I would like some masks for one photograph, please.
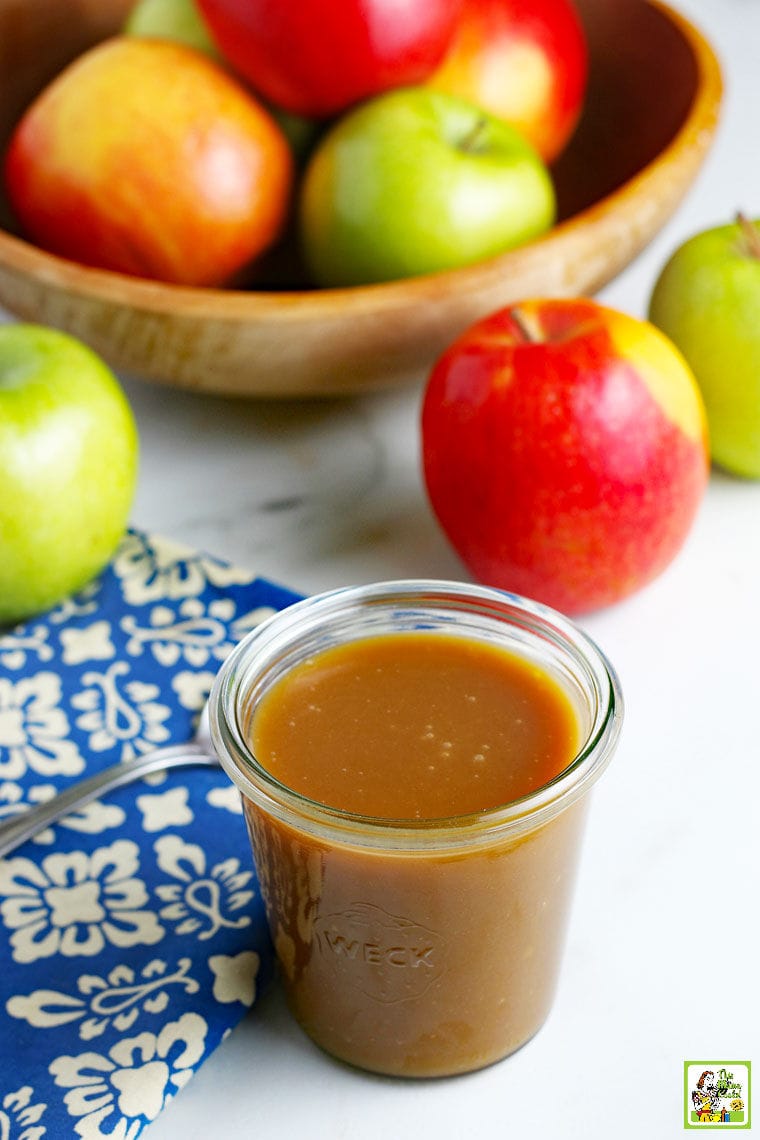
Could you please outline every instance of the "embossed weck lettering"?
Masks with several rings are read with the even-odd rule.
[[[408,946],[398,945],[384,946],[375,942],[365,942],[358,939],[349,939],[336,931],[324,930],[316,937],[321,949],[330,951],[337,956],[364,962],[370,965],[433,969],[435,964],[433,958],[434,947],[430,945],[416,945]]]

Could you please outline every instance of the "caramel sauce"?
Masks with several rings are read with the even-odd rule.
[[[289,1005],[306,1032],[329,1053],[368,1070],[406,1076],[436,1076],[471,1071],[512,1053],[536,1032],[549,1011],[555,984],[584,810],[581,802],[509,839],[497,835],[473,846],[426,847],[424,826],[420,845],[364,845],[360,828],[345,839],[330,838],[308,826],[309,804],[285,822],[243,798],[257,868]],[[559,774],[576,754],[580,727],[570,698],[551,676],[531,662],[486,643],[446,634],[418,632],[382,635],[324,651],[290,670],[265,693],[252,717],[250,740],[259,762],[281,782],[312,800],[357,813],[386,819],[431,820],[482,811],[525,795]]]
[[[292,669],[266,693],[256,709],[251,732],[253,751],[260,763],[284,785],[315,801],[356,814],[392,819],[433,819],[478,812],[509,803],[532,792],[558,775],[574,757],[579,743],[577,716],[566,693],[549,674],[532,662],[487,643],[457,636],[411,631],[369,638],[325,650]]]

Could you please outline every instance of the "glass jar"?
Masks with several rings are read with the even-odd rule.
[[[255,628],[231,653],[216,679],[210,702],[212,734],[222,765],[241,792],[254,858],[289,1005],[304,1030],[329,1053],[362,1068],[393,1075],[437,1076],[479,1069],[515,1051],[537,1031],[551,1009],[588,796],[613,753],[622,722],[622,696],[614,671],[596,645],[563,615],[520,597],[494,589],[456,582],[410,580],[339,589],[295,604]],[[571,763],[556,777],[520,800],[473,814],[438,820],[392,820],[356,815],[311,800],[278,782],[257,759],[250,746],[252,717],[263,694],[290,669],[324,649],[377,635],[422,630],[484,641],[527,659],[548,673],[569,696],[578,717],[581,745]]]

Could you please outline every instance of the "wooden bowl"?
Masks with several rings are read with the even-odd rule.
[[[15,235],[6,200],[0,200],[0,304],[19,317],[63,328],[86,341],[119,371],[173,386],[238,396],[325,396],[417,382],[451,339],[481,315],[528,296],[590,295],[612,279],[647,243],[671,215],[694,178],[714,135],[721,98],[721,71],[710,45],[682,16],[655,0],[576,0],[590,39],[591,71],[586,107],[574,139],[554,169],[560,221],[548,235],[516,250],[460,270],[379,285],[335,290],[283,289],[263,291],[196,289],[171,286],[87,268],[44,252]],[[0,0],[0,147],[4,145],[19,114],[42,85],[78,53],[118,29],[134,0]]]

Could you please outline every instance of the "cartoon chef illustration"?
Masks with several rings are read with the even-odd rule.
[[[710,1122],[713,1113],[718,1109],[720,1099],[716,1093],[714,1083],[714,1071],[705,1069],[700,1076],[696,1084],[696,1088],[692,1094],[692,1101],[700,1122]]]

